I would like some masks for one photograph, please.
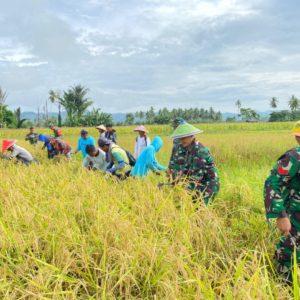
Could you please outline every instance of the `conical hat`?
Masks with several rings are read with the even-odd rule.
[[[14,145],[16,142],[16,140],[3,140],[2,145],[2,152],[4,152]]]
[[[300,121],[299,121],[297,122],[296,122],[292,131],[293,135],[298,136],[300,136]]]
[[[203,132],[203,131],[199,129],[188,123],[184,123],[184,124],[179,125],[176,129],[171,136],[172,139],[176,139],[181,138],[192,136]]]

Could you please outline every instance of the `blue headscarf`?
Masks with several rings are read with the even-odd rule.
[[[48,149],[46,150],[51,151],[53,150],[53,146],[50,143],[50,138],[49,136],[40,134],[38,137],[38,139],[39,141],[44,143],[44,146]]]
[[[163,146],[163,142],[161,138],[157,136],[153,140],[151,144],[144,149],[138,158],[134,167],[131,172],[131,175],[135,177],[142,177],[147,176],[150,170],[155,171],[159,171],[166,170],[166,167],[163,166],[158,163],[156,159],[156,154],[162,147]]]

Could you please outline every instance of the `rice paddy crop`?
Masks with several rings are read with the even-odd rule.
[[[131,179],[121,183],[105,178],[102,174],[82,170],[80,153],[70,161],[48,161],[40,143],[36,148],[24,142],[25,130],[1,130],[0,138],[15,138],[36,156],[40,164],[26,167],[0,160],[0,299],[219,299],[290,299],[299,295],[293,293],[293,288],[282,284],[275,275],[273,263],[274,247],[279,235],[274,226],[266,224],[262,194],[264,180],[278,157],[296,143],[290,133],[291,123],[258,124],[218,124],[200,125],[205,131],[198,139],[210,148],[218,167],[221,179],[221,191],[209,208],[201,204],[196,212],[189,195],[181,187],[157,189],[157,183],[167,181],[165,177],[152,175],[144,180]],[[167,126],[151,126],[151,137],[158,134],[164,138],[165,145],[158,157],[161,162],[168,164],[172,143],[168,138],[171,129]],[[120,144],[132,152],[135,136],[131,127],[121,127],[117,129]],[[65,138],[75,148],[80,128],[63,129]],[[90,134],[97,138],[96,130],[90,128]],[[44,128],[39,132],[48,132]]]

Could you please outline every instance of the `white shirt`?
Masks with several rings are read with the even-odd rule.
[[[136,140],[134,153],[134,157],[137,159],[141,153],[145,148],[151,144],[151,141],[149,137],[146,137],[148,136],[142,137],[138,136]]]
[[[17,145],[14,145],[13,148],[13,152],[12,152],[9,157],[12,158],[10,159],[15,158],[20,159],[24,161],[29,162],[33,161],[33,158],[31,154],[25,149]]]
[[[99,151],[97,156],[93,157],[88,155],[84,158],[83,162],[83,166],[86,168],[91,167],[92,169],[106,171],[108,164],[106,160],[106,156],[105,152],[100,149],[96,149]]]

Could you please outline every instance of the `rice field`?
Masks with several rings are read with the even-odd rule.
[[[1,130],[0,138],[17,138],[20,145],[29,149],[41,163],[27,167],[16,165],[6,161],[0,161],[0,299],[290,299],[299,297],[297,286],[289,287],[280,282],[274,272],[273,260],[274,246],[279,236],[274,225],[268,226],[265,219],[262,191],[264,181],[275,161],[282,153],[296,144],[290,132],[292,123],[269,123],[242,124],[198,124],[205,132],[198,139],[210,148],[218,167],[221,180],[221,191],[209,208],[202,205],[196,212],[190,197],[182,187],[158,189],[156,184],[166,181],[166,177],[153,175],[144,180],[134,180],[118,183],[98,173],[83,170],[81,166],[81,154],[75,155],[71,161],[48,161],[40,143],[36,148],[24,142],[25,130]],[[173,143],[168,137],[172,129],[167,126],[150,126],[150,136],[161,135],[165,144],[158,158],[163,163],[167,165]],[[135,137],[131,127],[118,127],[117,132],[120,145],[133,152]],[[65,139],[75,148],[80,128],[65,128],[64,133]],[[97,137],[97,131],[92,128],[88,130],[92,136]],[[39,133],[51,133],[46,129],[40,129]]]

